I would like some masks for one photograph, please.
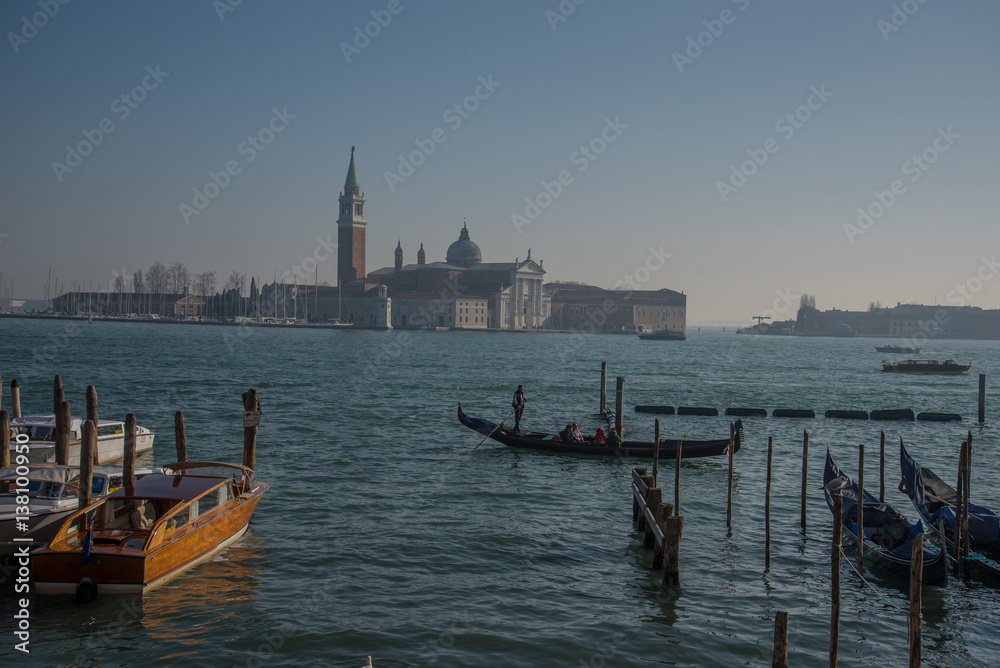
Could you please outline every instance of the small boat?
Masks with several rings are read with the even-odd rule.
[[[959,374],[964,373],[971,368],[971,364],[967,365],[959,364],[952,360],[947,360],[943,362],[928,359],[924,360],[911,360],[913,359],[896,362],[882,362],[883,371],[890,372],[925,374]]]
[[[14,436],[21,434],[28,436],[29,461],[33,463],[55,462],[55,448],[56,420],[54,414],[24,416],[12,419],[10,425],[13,432],[11,438],[12,460],[14,455]],[[99,420],[97,432],[97,464],[109,464],[124,459],[124,422],[112,420]],[[68,465],[79,466],[80,452],[80,442],[83,420],[78,417],[71,417],[69,426]],[[152,448],[155,434],[145,427],[137,427],[136,452],[141,453]]]
[[[906,354],[922,354],[922,349],[915,347],[900,346],[894,345],[875,346],[876,351],[885,353]]]
[[[685,335],[683,332],[664,329],[647,332],[643,332],[638,334],[639,339],[646,340],[658,340],[681,341],[686,339]]]
[[[39,594],[76,593],[78,600],[87,600],[98,591],[106,593],[142,593],[162,584],[197,564],[208,559],[240,538],[246,530],[256,506],[270,485],[254,479],[253,470],[245,466],[216,462],[184,462],[167,465],[163,468],[176,473],[145,477],[72,514],[65,520],[48,545],[32,552],[35,588]],[[235,469],[240,473],[232,475],[191,475],[186,471],[206,467],[226,467]]]
[[[516,432],[502,425],[498,427],[495,423],[466,415],[459,403],[458,410],[458,419],[464,425],[507,446],[532,449],[555,453],[641,458],[651,459],[654,454],[654,443],[626,440],[618,447],[592,443],[594,442],[572,443],[553,440],[554,434],[530,431]],[[715,440],[683,440],[681,459],[687,459],[722,455],[727,453],[731,443],[734,454],[739,451],[743,437],[742,421],[738,420],[732,428],[732,437]],[[661,439],[659,453],[660,460],[676,459],[677,439]]]
[[[889,504],[880,502],[865,490],[863,504],[865,560],[900,578],[909,578],[911,556],[913,545],[912,537],[922,532],[923,528],[921,522],[911,525],[905,516]],[[824,494],[832,512],[834,505],[833,493],[829,484],[840,477],[844,484],[835,491],[842,496],[843,502],[841,519],[845,534],[857,545],[858,489],[857,483],[843,474],[827,451],[826,463],[824,471]],[[947,556],[941,548],[925,543],[923,550],[923,585],[946,586],[948,576]]]
[[[27,544],[31,549],[47,544],[67,516],[79,508],[79,467],[49,464],[30,464],[22,467],[0,468],[0,560],[14,553],[17,548]],[[122,486],[122,467],[95,466],[91,486],[93,498],[102,498]],[[139,468],[135,472],[136,478],[162,472],[158,469]],[[16,513],[16,507],[28,506],[28,516]],[[17,526],[18,519],[27,524],[27,531],[19,530]],[[27,497],[27,505],[19,501],[18,496]],[[27,483],[24,487],[18,486],[19,479],[22,484]],[[15,544],[14,537],[21,539]]]
[[[909,498],[923,519],[938,535],[945,544],[949,554],[953,554],[954,548],[957,492],[928,468],[920,466],[908,453],[901,442],[900,447],[900,465],[902,477],[900,488]],[[969,503],[969,515],[970,556],[968,563],[971,574],[994,585],[1000,585],[1000,530],[1000,516],[985,507]]]

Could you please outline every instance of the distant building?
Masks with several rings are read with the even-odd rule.
[[[653,290],[608,290],[593,286],[570,283],[550,283],[545,286],[551,291],[552,315],[549,326],[555,329],[569,329],[599,332],[640,332],[666,329],[686,335],[686,295],[669,289]]]
[[[202,310],[206,304],[202,299],[190,294],[185,294],[185,296],[174,302],[173,309],[174,315],[183,317],[192,316],[201,316]]]

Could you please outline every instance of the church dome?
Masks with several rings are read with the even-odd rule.
[[[477,244],[471,241],[467,226],[463,225],[460,235],[459,240],[450,245],[447,251],[446,258],[446,263],[464,267],[468,267],[482,262],[482,257],[480,249]]]

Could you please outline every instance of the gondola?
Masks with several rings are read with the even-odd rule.
[[[900,488],[909,498],[923,519],[939,536],[947,547],[949,554],[954,554],[955,505],[957,498],[957,492],[929,469],[921,466],[911,457],[901,442],[900,447],[900,465],[902,477]],[[969,574],[994,586],[1000,586],[1000,517],[985,507],[969,503],[970,556],[968,560]],[[940,536],[943,525],[944,535]]]
[[[912,536],[923,530],[919,522],[912,527],[904,516],[890,504],[881,503],[865,490],[864,495],[864,558],[867,563],[873,563],[887,572],[902,578],[909,578],[912,547]],[[844,532],[856,546],[858,483],[841,473],[828,450],[824,472],[824,493],[831,510],[834,506],[833,494],[838,492],[843,497],[842,518]],[[923,550],[923,585],[946,586],[948,573],[947,556],[943,550],[925,542]],[[847,482],[834,493],[828,489],[829,483],[838,478],[844,478]]]
[[[495,423],[466,415],[459,403],[458,408],[458,418],[461,423],[477,432],[511,447],[526,448],[555,453],[651,459],[654,453],[654,443],[626,440],[618,447],[589,443],[566,443],[552,440],[553,434],[530,431],[516,432],[502,425],[498,427]],[[739,451],[743,437],[742,421],[738,420],[732,428],[731,438],[712,440],[683,440],[681,459],[687,459],[715,456],[726,454],[728,446],[732,443],[734,454]],[[676,459],[677,439],[660,439],[659,460]]]

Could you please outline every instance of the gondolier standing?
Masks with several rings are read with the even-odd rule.
[[[519,425],[526,401],[524,390],[522,385],[519,385],[513,396],[512,406],[514,409],[515,421],[514,430],[519,432]]]

